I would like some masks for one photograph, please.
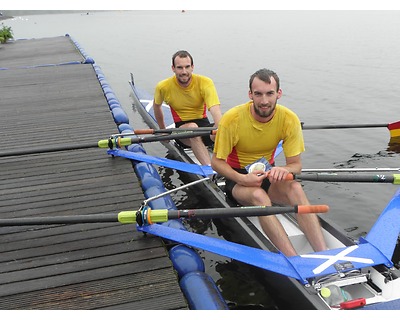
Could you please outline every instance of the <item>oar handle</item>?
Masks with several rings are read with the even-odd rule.
[[[329,211],[329,206],[327,205],[298,205],[297,208],[297,212],[294,212],[300,214],[325,213]]]

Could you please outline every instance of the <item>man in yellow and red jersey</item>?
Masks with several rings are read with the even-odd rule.
[[[275,72],[267,69],[260,69],[250,77],[248,94],[251,101],[233,108],[226,112],[220,120],[215,141],[212,166],[215,171],[226,177],[226,195],[241,205],[248,206],[269,206],[273,203],[283,205],[309,205],[309,201],[299,182],[285,179],[289,172],[296,174],[302,171],[301,154],[305,150],[301,124],[296,114],[284,106],[277,104],[277,100],[282,96],[279,78]],[[288,256],[292,256],[297,254],[277,216],[263,216],[259,218],[261,226],[268,237],[281,252]],[[298,214],[299,225],[315,251],[322,251],[327,249],[318,219],[315,214]],[[249,173],[245,168],[261,158],[267,159],[272,166],[269,171],[257,170]],[[286,161],[285,166],[275,166],[274,153],[278,144],[283,139],[283,149]]]
[[[181,50],[172,55],[172,69],[174,76],[161,81],[156,85],[153,104],[155,117],[160,129],[166,128],[162,108],[163,101],[170,106],[171,111],[176,127],[189,128],[213,126],[217,127],[220,119],[222,115],[220,109],[220,101],[214,83],[210,78],[201,75],[193,74],[194,65],[192,56],[187,51]],[[210,165],[210,157],[206,145],[213,145],[214,136],[202,136],[176,141],[185,147],[190,147],[196,157],[202,165]],[[214,122],[212,125],[207,116],[207,110],[211,113]]]

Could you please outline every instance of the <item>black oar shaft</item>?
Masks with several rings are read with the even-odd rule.
[[[293,212],[297,212],[297,206],[292,208],[284,207],[266,207],[263,206],[259,207],[234,207],[227,210],[224,208],[202,209],[184,210],[168,210],[168,219],[187,218],[216,218],[239,217],[245,217],[251,215],[253,216],[270,215]]]
[[[329,209],[328,205],[301,205],[292,207],[269,207],[263,206],[245,207],[223,208],[198,209],[180,210],[157,209],[153,210],[147,206],[137,211],[122,211],[117,214],[103,214],[83,215],[69,216],[47,217],[31,217],[8,219],[0,219],[0,226],[13,226],[36,225],[70,224],[91,223],[118,222],[124,224],[137,223],[140,225],[167,221],[171,219],[186,218],[222,218],[231,217],[254,216],[269,215],[294,212],[303,214],[312,213],[326,213]]]
[[[135,134],[156,134],[165,133],[184,132],[195,132],[204,131],[208,132],[210,131],[217,130],[217,128],[215,127],[200,127],[190,128],[178,127],[180,128],[175,128],[155,129],[137,129],[132,132]]]
[[[306,174],[294,175],[294,178],[299,180],[310,181],[336,182],[356,182],[379,183],[386,183],[399,184],[399,180],[400,174],[386,175],[381,174],[375,175],[349,175],[327,174],[323,174],[315,173],[313,174]]]
[[[389,172],[391,171],[400,172],[400,168],[393,168],[385,167],[379,168],[381,167],[376,167],[374,168],[329,168],[321,169],[323,168],[311,169],[313,168],[307,169],[302,168],[302,172],[306,173],[311,172],[317,173],[342,172]]]
[[[41,225],[64,224],[94,223],[119,222],[117,214],[94,214],[92,215],[85,215],[69,216],[47,217],[30,217],[10,219],[0,219],[0,226],[13,226],[36,225]]]
[[[146,208],[136,213],[136,222],[140,225],[167,221],[171,219],[187,218],[192,219],[196,219],[207,218],[205,219],[216,218],[243,217],[256,216],[264,216],[288,213],[299,213],[303,214],[314,213],[326,213],[330,208],[326,205],[299,205],[294,207],[262,206],[241,207],[225,208],[194,209],[182,210],[178,210],[156,209]]]
[[[98,144],[96,143],[75,143],[73,144],[56,145],[48,146],[42,146],[30,148],[23,148],[15,150],[4,150],[0,152],[0,157],[15,156],[26,155],[40,153],[44,153],[61,151],[65,151],[78,149],[97,148],[98,148]]]
[[[374,128],[383,127],[387,128],[389,124],[349,124],[329,125],[307,125],[302,123],[302,128],[303,130],[312,129],[347,129],[354,128]]]
[[[150,142],[161,141],[179,139],[184,139],[191,138],[199,136],[205,136],[213,134],[212,130],[207,131],[201,130],[203,131],[190,132],[171,134],[159,135],[151,136],[137,137],[131,138],[131,144],[138,143]]]

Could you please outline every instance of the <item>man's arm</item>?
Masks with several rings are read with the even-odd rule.
[[[212,116],[215,128],[216,127],[218,127],[219,122],[222,116],[221,109],[220,110],[220,105],[213,105],[209,110]]]
[[[164,120],[164,116],[162,108],[162,104],[156,104],[154,100],[153,101],[153,105],[154,113],[155,117],[160,129],[164,129],[166,128]]]
[[[299,155],[291,157],[287,157],[286,160],[286,165],[285,167],[292,173],[296,174],[300,174],[302,169],[301,155],[299,153]]]
[[[221,110],[220,109],[220,105],[213,105],[209,110],[212,116],[214,124],[214,127],[218,127],[219,122],[222,116]],[[210,139],[213,141],[215,141],[215,135],[210,135]]]

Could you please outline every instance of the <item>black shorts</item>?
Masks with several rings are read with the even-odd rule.
[[[184,124],[192,122],[196,123],[199,127],[213,127],[215,123],[210,123],[209,119],[208,118],[205,118],[201,119],[197,119],[186,121],[182,121],[175,123],[175,127],[178,128]],[[203,143],[207,146],[213,146],[214,142],[211,140],[210,135],[204,135],[206,136],[202,136]],[[176,140],[177,144],[184,148],[189,148],[191,147],[185,144],[181,141],[180,140]]]
[[[232,192],[233,187],[236,185],[236,182],[228,179],[226,179],[225,185],[225,189],[226,195],[229,199],[237,203],[236,199],[233,197]],[[264,179],[261,185],[261,188],[265,190],[268,194],[268,190],[271,184],[269,180],[268,178]],[[232,168],[236,171],[243,174],[247,174],[247,170],[245,169],[240,169]]]

